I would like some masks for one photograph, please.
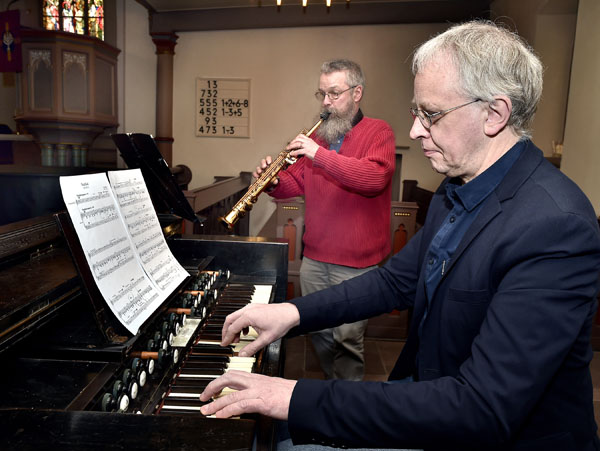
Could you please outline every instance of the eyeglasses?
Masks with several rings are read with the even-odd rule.
[[[471,101],[439,112],[429,113],[423,110],[414,108],[410,108],[410,112],[413,118],[413,120],[418,117],[423,127],[427,129],[430,129],[434,122],[440,119],[444,115],[450,112],[471,104],[482,100],[480,99],[476,99]]]
[[[341,95],[345,92],[358,86],[359,85],[355,85],[339,92],[325,92],[321,90],[316,91],[315,94],[316,99],[320,101],[323,101],[326,95],[332,101],[338,100]]]

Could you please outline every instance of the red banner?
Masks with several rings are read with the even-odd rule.
[[[0,56],[0,72],[20,72],[22,69],[21,42],[20,35],[20,10],[8,10],[10,11],[0,12],[0,33],[2,37]]]

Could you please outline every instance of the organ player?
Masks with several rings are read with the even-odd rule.
[[[409,337],[388,382],[357,382],[338,380],[291,380],[231,372],[209,384],[200,399],[206,401],[226,386],[239,391],[206,404],[201,412],[223,417],[254,411],[287,421],[294,445],[315,442],[331,446],[423,449],[428,450],[528,450],[592,451],[600,449],[592,400],[590,331],[596,308],[597,283],[600,266],[600,235],[593,207],[576,185],[544,159],[542,152],[530,141],[530,125],[542,91],[542,66],[537,56],[518,36],[490,22],[476,21],[452,27],[420,46],[413,57],[414,89],[413,121],[409,136],[419,141],[434,170],[446,176],[432,200],[424,227],[384,266],[336,286],[287,303],[247,307],[230,315],[223,326],[223,345],[238,340],[239,332],[251,324],[260,334],[246,349],[247,354],[288,333],[301,333],[414,306]],[[280,449],[291,447],[290,441],[280,443]]]

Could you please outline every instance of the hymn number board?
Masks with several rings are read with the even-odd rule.
[[[197,78],[196,93],[196,136],[211,137],[249,138],[250,83],[250,79]]]

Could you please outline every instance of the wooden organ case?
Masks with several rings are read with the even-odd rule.
[[[171,253],[190,274],[133,336],[119,322],[106,305],[95,285],[67,214],[63,212],[0,227],[0,347],[2,396],[0,400],[0,449],[128,449],[268,450],[274,447],[275,434],[272,421],[265,417],[250,415],[235,419],[206,418],[199,413],[196,393],[213,377],[222,372],[234,350],[205,343],[219,338],[222,321],[226,314],[248,302],[256,288],[264,288],[268,302],[282,302],[286,296],[288,251],[287,244],[262,238],[178,235],[173,213],[161,218]],[[251,371],[273,376],[282,375],[283,351],[281,341],[276,341],[257,354]],[[148,178],[161,176],[143,171],[151,193],[162,190],[162,201],[169,201],[170,183],[160,179],[161,188],[151,188]],[[190,324],[197,324],[183,345],[177,342],[179,327],[188,328]]]

